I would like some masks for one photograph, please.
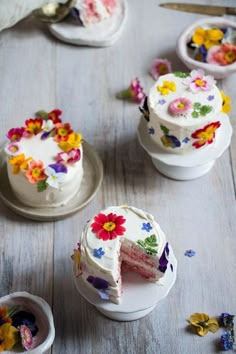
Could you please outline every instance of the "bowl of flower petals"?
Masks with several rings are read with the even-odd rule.
[[[207,74],[212,75],[217,79],[222,79],[235,72],[236,72],[236,23],[225,18],[215,17],[211,18],[201,19],[185,29],[180,35],[177,40],[176,51],[178,56],[189,69],[203,69]]]
[[[51,310],[48,304],[41,298],[30,294],[26,292],[16,292],[0,298],[0,352],[11,353],[20,353],[39,354],[43,353],[50,348],[54,340],[55,332],[53,318]]]

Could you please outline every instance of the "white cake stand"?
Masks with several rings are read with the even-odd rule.
[[[100,299],[99,295],[88,286],[86,285],[85,281],[75,275],[75,268],[73,269],[73,273],[77,289],[82,296],[90,303],[96,307],[102,314],[111,319],[119,321],[130,321],[139,319],[145,316],[153,310],[159,301],[166,297],[176,280],[177,266],[177,262],[172,249],[169,245],[170,250],[168,267],[164,276],[158,283],[152,283],[147,281],[137,274],[132,272],[125,273],[122,277],[122,282],[123,292],[122,299],[120,304],[115,304],[106,300]],[[173,271],[169,268],[171,263],[173,266]]]
[[[159,172],[168,177],[177,180],[190,180],[195,179],[204,175],[212,168],[217,158],[221,156],[225,150],[229,147],[232,134],[232,128],[228,115],[221,113],[216,117],[221,123],[221,128],[216,140],[213,144],[198,150],[193,150],[185,155],[181,154],[170,153],[163,150],[155,144],[148,133],[147,121],[141,116],[137,131],[140,144],[150,156],[155,167]]]
[[[98,23],[93,24],[87,27],[81,26],[83,25],[76,24],[74,20],[68,18],[61,22],[49,25],[49,29],[52,34],[59,39],[65,42],[77,45],[84,45],[98,47],[104,47],[113,45],[119,38],[126,22],[128,9],[127,0],[117,0],[117,7],[116,11],[113,16]]]

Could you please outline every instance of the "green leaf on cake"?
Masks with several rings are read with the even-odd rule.
[[[47,112],[43,110],[40,110],[35,113],[36,116],[45,120],[48,119],[48,113]]]
[[[195,102],[193,108],[194,106],[194,110],[199,110],[201,107],[201,103],[197,102]]]
[[[200,114],[203,116],[205,116],[212,111],[212,106],[207,105],[203,105],[200,109]]]
[[[150,236],[145,238],[144,240],[138,240],[137,243],[140,247],[144,249],[147,254],[152,255],[156,255],[157,253],[157,249],[158,245],[156,237],[156,235],[154,234]]]
[[[189,75],[190,74],[186,73],[180,71],[176,71],[172,73],[177,77],[181,78],[185,78],[189,76]]]
[[[47,189],[48,185],[46,181],[46,179],[38,182],[37,183],[37,190],[38,192],[42,192]]]
[[[199,113],[197,111],[193,111],[192,114],[193,119],[194,118],[198,118],[199,117]]]
[[[168,135],[169,131],[169,129],[163,125],[160,125],[160,127],[161,129],[164,134],[164,135]]]

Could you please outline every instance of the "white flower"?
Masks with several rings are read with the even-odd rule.
[[[45,132],[49,132],[54,128],[54,124],[52,120],[50,119],[46,120],[43,121],[43,125],[42,127]]]
[[[61,172],[57,172],[52,168],[48,166],[48,167],[45,168],[44,172],[48,177],[46,181],[48,185],[49,185],[54,188],[59,189],[61,184],[62,184],[65,178],[66,174]]]

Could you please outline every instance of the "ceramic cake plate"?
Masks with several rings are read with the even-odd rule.
[[[122,274],[122,286],[123,290],[122,299],[120,304],[115,304],[106,300],[100,299],[98,294],[89,288],[81,277],[76,277],[75,266],[73,269],[73,273],[77,290],[86,300],[97,308],[102,314],[111,319],[119,321],[131,321],[139,319],[145,316],[153,310],[159,302],[166,297],[174,284],[176,279],[177,269],[177,261],[170,245],[170,251],[168,267],[164,276],[156,283],[149,282],[134,272],[129,272]],[[173,272],[170,267],[171,263],[173,266]]]
[[[84,154],[83,161],[84,173],[80,189],[78,193],[64,206],[52,208],[36,208],[27,206],[21,203],[14,195],[11,189],[7,174],[7,162],[3,146],[0,150],[0,198],[4,203],[8,207],[16,213],[30,219],[41,221],[49,221],[60,220],[73,214],[81,209],[89,203],[94,198],[100,187],[103,179],[103,166],[99,156],[89,143],[83,140],[83,150]]]
[[[205,148],[194,150],[185,155],[166,152],[159,147],[153,142],[148,133],[147,121],[141,116],[137,131],[139,141],[142,146],[150,156],[155,167],[159,172],[168,177],[177,180],[190,180],[195,179],[204,175],[212,168],[217,158],[221,156],[225,150],[229,147],[232,134],[232,128],[228,115],[221,113],[216,117],[221,123],[221,130],[217,136],[216,141],[211,145],[209,145]]]
[[[115,13],[113,16],[98,23],[93,24],[88,27],[85,27],[76,23],[75,24],[75,19],[68,18],[61,22],[49,25],[49,29],[52,34],[59,39],[70,44],[91,46],[98,47],[104,47],[113,45],[119,38],[125,25],[127,18],[127,11],[128,9],[127,0],[117,0],[117,8]]]

